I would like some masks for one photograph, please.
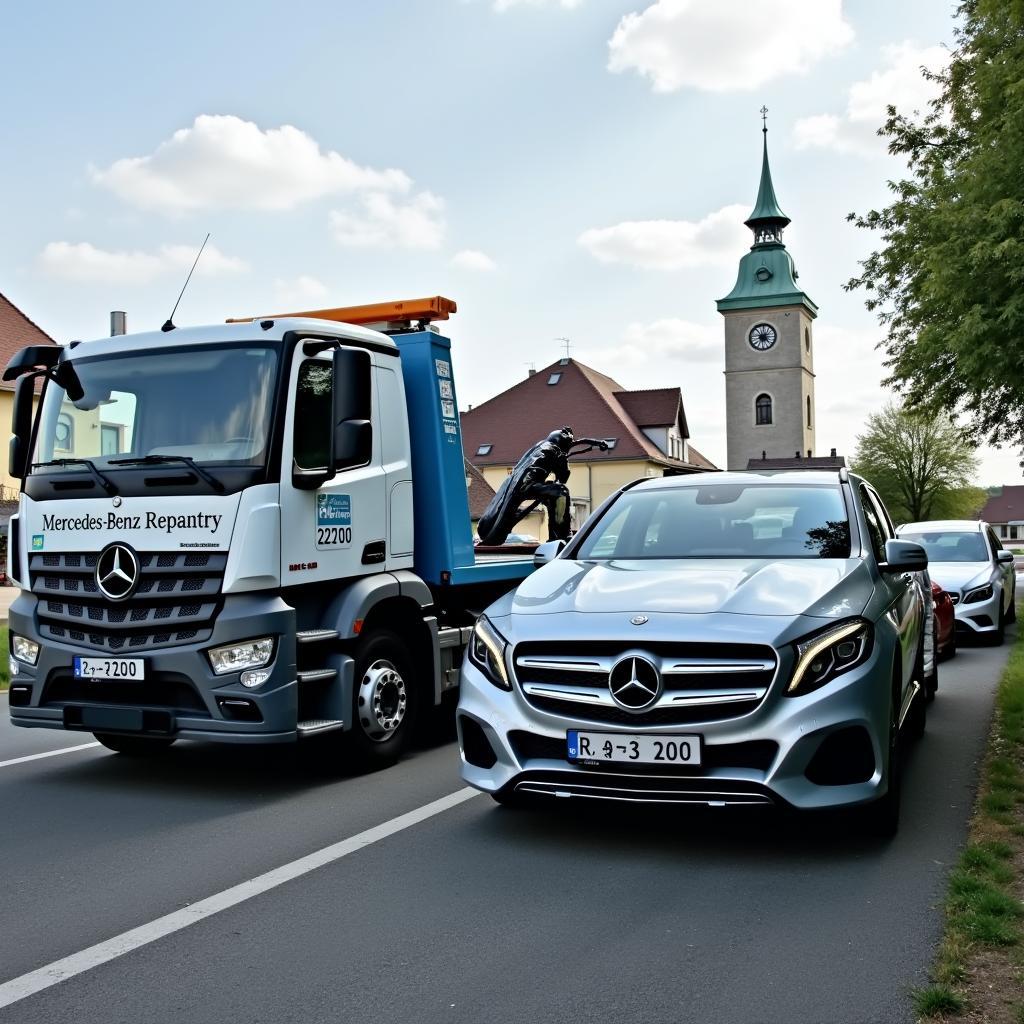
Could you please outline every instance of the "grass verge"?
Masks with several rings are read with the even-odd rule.
[[[1024,627],[1019,632],[997,691],[993,726],[981,776],[977,802],[969,831],[968,843],[950,875],[945,903],[946,923],[930,985],[913,993],[918,1016],[933,1022],[976,1021],[997,1024],[1024,1024],[1024,791]]]

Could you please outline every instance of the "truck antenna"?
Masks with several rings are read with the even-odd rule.
[[[192,275],[210,236],[208,232],[199,250],[175,304],[169,317],[162,327],[162,332],[169,332],[175,329],[173,318],[183,295],[188,285]]]

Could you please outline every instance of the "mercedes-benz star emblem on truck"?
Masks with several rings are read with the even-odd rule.
[[[642,657],[631,656],[618,661],[609,674],[609,687],[612,697],[618,705],[629,711],[641,711],[647,708],[658,699],[661,689],[661,679],[658,671],[654,664]]]
[[[101,554],[97,561],[95,576],[96,583],[101,592],[111,601],[120,601],[129,597],[134,590],[139,576],[139,564],[136,555],[127,545],[116,543],[107,547]]]

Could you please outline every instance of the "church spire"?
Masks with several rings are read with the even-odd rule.
[[[791,221],[781,209],[775,194],[771,176],[767,147],[767,127],[766,122],[767,108],[763,106],[761,112],[763,123],[763,154],[761,176],[755,207],[745,223],[754,233],[755,245],[781,243],[782,231]]]

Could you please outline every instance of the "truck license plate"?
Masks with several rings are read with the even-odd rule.
[[[567,761],[584,763],[627,763],[650,765],[701,765],[701,737],[697,735],[661,735],[588,732],[570,729],[567,733]]]
[[[145,676],[145,660],[137,658],[107,658],[75,657],[73,669],[75,679],[76,678],[136,681],[143,680]]]

